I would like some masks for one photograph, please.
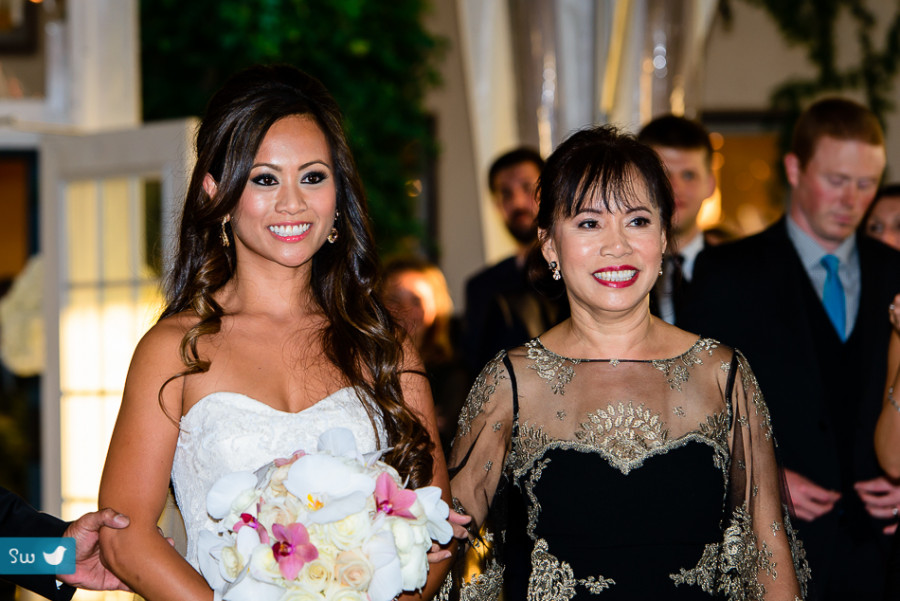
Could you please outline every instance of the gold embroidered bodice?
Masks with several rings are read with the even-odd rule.
[[[769,413],[750,368],[742,355],[711,340],[701,339],[679,357],[650,361],[566,358],[555,353],[536,339],[491,361],[476,380],[462,412],[450,460],[451,486],[457,507],[472,515],[478,536],[473,537],[473,551],[481,556],[480,574],[463,574],[462,599],[494,599],[505,586],[507,598],[560,601],[598,596],[602,599],[655,595],[660,598],[788,599],[801,598],[808,575],[803,553],[784,510]]]

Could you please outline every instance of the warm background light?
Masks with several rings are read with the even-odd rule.
[[[109,442],[119,407],[130,358],[139,339],[155,321],[161,308],[158,273],[152,253],[159,245],[159,215],[158,186],[136,176],[69,182],[66,191],[66,214],[63,219],[67,252],[61,275],[63,280],[60,319],[60,441],[62,518],[72,519],[97,508],[97,492]],[[133,594],[79,592],[75,599],[131,599]]]

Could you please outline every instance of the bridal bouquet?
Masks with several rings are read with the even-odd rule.
[[[450,540],[453,531],[447,520],[449,509],[437,486],[406,490],[396,470],[378,459],[382,452],[362,456],[358,453],[353,433],[345,428],[334,428],[321,434],[316,453],[299,451],[287,458],[277,459],[254,472],[234,472],[221,477],[212,487],[207,496],[207,510],[218,530],[201,532],[198,544],[200,569],[218,599],[230,601],[389,601],[404,591],[418,590],[425,584],[428,567],[426,555],[434,539],[443,544]]]

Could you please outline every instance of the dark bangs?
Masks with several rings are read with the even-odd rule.
[[[668,237],[674,208],[674,199],[668,179],[661,161],[652,149],[612,126],[601,126],[576,132],[561,144],[548,159],[539,181],[539,211],[537,220],[540,228],[550,231],[557,220],[571,217],[587,208],[600,205],[608,211],[627,210],[635,207],[639,190],[645,186],[652,205],[659,211],[662,224]]]

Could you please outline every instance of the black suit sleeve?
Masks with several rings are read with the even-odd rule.
[[[0,537],[61,537],[69,524],[57,518],[38,512],[14,493],[0,487]],[[18,575],[5,575],[1,578],[55,601],[68,601],[74,595],[75,589],[66,585],[57,588],[56,579],[53,575],[25,576]]]

